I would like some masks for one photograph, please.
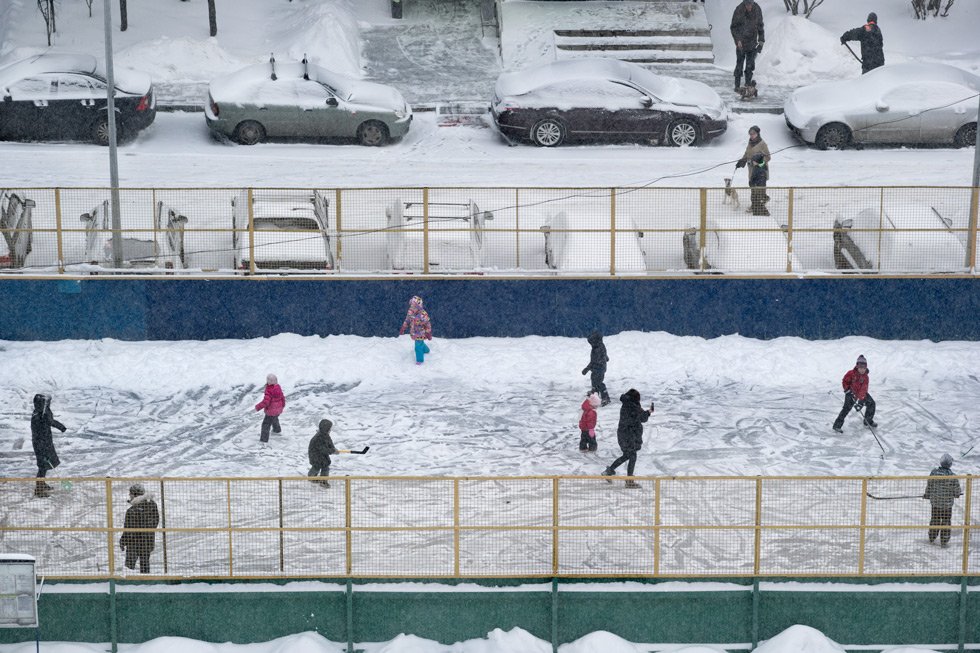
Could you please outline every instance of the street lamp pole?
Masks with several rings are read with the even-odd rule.
[[[118,172],[116,120],[114,102],[114,84],[112,42],[112,25],[110,0],[104,0],[104,35],[107,85],[107,105],[109,136],[109,153],[111,196],[112,248],[113,268],[121,268],[123,263]]]
[[[978,220],[978,202],[980,202],[980,166],[980,138],[976,138],[974,146],[974,162],[972,180],[971,198],[969,220],[966,268],[976,267],[976,255]],[[980,115],[980,99],[978,99],[978,115]]]

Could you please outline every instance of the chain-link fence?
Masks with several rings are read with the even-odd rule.
[[[971,477],[942,477],[942,490],[925,491],[930,477],[682,477],[637,479],[637,487],[626,486],[624,477],[524,477],[490,478],[405,477],[309,479],[305,478],[145,479],[0,479],[0,553],[27,553],[37,558],[41,574],[63,578],[109,578],[135,574],[181,578],[407,577],[415,578],[478,577],[947,576],[980,575],[980,491]],[[145,491],[134,495],[129,488],[138,482]]]
[[[442,274],[609,276],[613,275],[869,273],[898,274],[975,273],[977,236],[977,191],[968,187],[896,187],[772,188],[762,189],[734,188],[375,188],[353,189],[118,189],[118,220],[113,217],[114,196],[108,188],[0,189],[0,272],[33,275],[98,273],[371,275],[403,273]]]

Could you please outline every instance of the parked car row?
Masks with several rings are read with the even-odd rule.
[[[702,82],[656,74],[638,64],[604,58],[558,61],[521,71],[504,73],[498,78],[489,108],[494,124],[504,138],[551,148],[567,142],[645,142],[674,146],[697,146],[726,132],[729,112],[719,94]],[[272,58],[267,64],[253,65],[210,82],[204,117],[212,134],[248,146],[268,139],[353,140],[365,146],[381,146],[404,137],[412,124],[412,111],[398,89],[345,76],[306,61],[278,63]],[[821,149],[839,149],[854,144],[938,144],[965,147],[976,143],[980,77],[946,64],[904,63],[877,68],[859,78],[799,87],[784,103],[786,125],[798,138]],[[80,139],[108,145],[107,81],[103,69],[92,55],[48,52],[0,67],[0,139]],[[157,104],[151,80],[143,74],[119,69],[114,75],[116,123],[121,140],[131,137],[154,122]]]

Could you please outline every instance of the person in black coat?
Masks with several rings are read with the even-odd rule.
[[[590,358],[590,362],[582,371],[583,376],[591,371],[591,378],[592,390],[600,395],[601,399],[601,406],[606,406],[611,402],[606,385],[604,383],[604,378],[609,360],[605,346],[602,340],[603,336],[599,331],[593,331],[587,339],[592,348]]]
[[[53,441],[52,427],[57,428],[62,432],[66,432],[66,427],[54,418],[50,406],[52,398],[48,395],[39,393],[34,396],[33,401],[34,409],[31,419],[32,442],[37,464],[37,477],[41,479],[45,477],[48,470],[56,468],[60,463]],[[37,480],[35,490],[35,497],[49,497],[51,492],[52,486],[41,480]]]
[[[867,18],[867,23],[863,26],[846,31],[839,39],[842,45],[849,41],[861,41],[862,74],[884,65],[883,38],[881,31],[877,24],[877,13],[871,12]]]
[[[744,66],[745,82],[746,86],[752,85],[756,55],[761,53],[765,39],[763,14],[760,7],[752,0],[745,0],[737,5],[733,13],[730,29],[736,48],[736,62],[734,71],[735,87],[736,91],[740,88]]]
[[[643,423],[647,422],[654,411],[654,405],[652,401],[648,410],[641,407],[640,400],[640,393],[634,389],[630,389],[620,397],[621,407],[617,436],[622,455],[602,472],[602,476],[613,476],[617,467],[627,461],[627,476],[633,476],[637,455],[642,446]],[[636,488],[640,485],[631,479],[626,481],[626,487]]]
[[[133,570],[138,560],[141,573],[145,574],[150,572],[150,556],[155,546],[155,531],[132,531],[128,529],[156,529],[159,523],[159,513],[156,502],[146,493],[144,487],[138,483],[131,486],[129,492],[130,497],[128,501],[130,505],[125,514],[124,531],[120,538],[119,544],[121,549],[125,552],[125,567]]]
[[[338,453],[330,434],[332,423],[329,419],[322,419],[319,423],[317,433],[311,438],[308,448],[308,456],[311,467],[308,473],[309,478],[318,476],[325,477],[329,476],[329,470],[331,463],[330,455]],[[329,488],[328,482],[325,478],[321,480],[312,481]]]

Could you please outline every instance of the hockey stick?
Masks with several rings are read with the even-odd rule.
[[[882,452],[882,459],[885,455],[885,451],[874,427],[869,424],[864,416],[861,408],[859,408],[855,404],[855,411],[859,413],[862,417],[862,420],[864,424],[872,433],[878,445]]]
[[[852,48],[845,42],[843,45],[845,45],[845,46],[856,60],[863,65],[863,60],[858,57],[854,52]]]
[[[360,450],[338,450],[337,453],[340,454],[366,454],[370,448],[370,446],[366,446]]]
[[[867,491],[867,496],[872,499],[879,500],[887,500],[910,499],[921,499],[924,498],[920,495],[913,495],[891,496],[876,496]]]

